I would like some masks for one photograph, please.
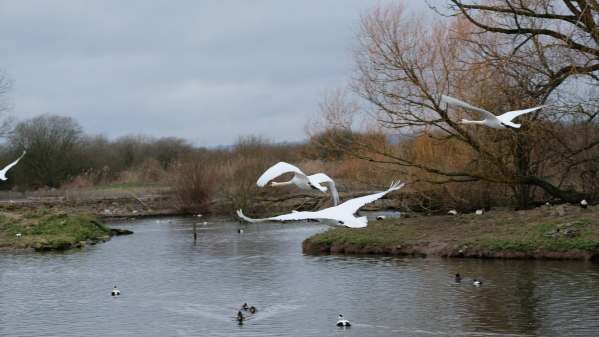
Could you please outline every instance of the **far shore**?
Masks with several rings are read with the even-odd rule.
[[[529,210],[521,211],[498,209],[486,212],[482,215],[468,214],[427,216],[419,213],[406,213],[400,218],[390,218],[380,221],[371,219],[366,229],[354,229],[334,228],[306,239],[303,244],[303,252],[309,254],[380,254],[385,255],[490,258],[574,259],[585,260],[599,259],[599,205],[583,209],[576,205],[544,206]],[[66,198],[0,201],[0,212],[4,215],[0,224],[0,250],[29,249],[40,250],[61,250],[75,248],[108,240],[110,236],[123,233],[105,227],[101,222],[148,217],[171,216],[184,216],[193,214],[181,210],[175,195],[169,190],[147,191],[129,191],[112,195],[104,195],[98,198]],[[300,195],[292,200],[265,200],[259,208],[264,212],[273,213],[302,206],[318,207],[320,202],[327,201]],[[364,209],[374,211],[393,208],[395,201],[385,199],[369,205]],[[14,236],[22,231],[19,240]],[[214,214],[221,216],[230,214]]]

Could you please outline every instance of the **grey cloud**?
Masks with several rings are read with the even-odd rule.
[[[283,1],[279,0],[171,1],[122,1],[33,0],[0,2],[0,38],[1,42],[0,64],[16,81],[12,95],[15,103],[14,115],[22,119],[46,112],[75,117],[88,133],[102,133],[112,137],[133,133],[157,136],[176,136],[186,138],[199,145],[230,144],[240,135],[256,134],[279,141],[298,141],[304,138],[304,124],[316,111],[320,93],[326,88],[345,84],[351,72],[351,50],[360,15],[380,1],[350,0]]]

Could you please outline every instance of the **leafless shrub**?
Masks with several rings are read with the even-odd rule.
[[[172,176],[172,182],[180,203],[182,211],[193,213],[209,213],[212,209],[212,202],[217,194],[217,190],[222,183],[222,179],[224,175],[221,169],[214,162],[206,161],[207,157],[200,155],[192,155],[173,169]]]

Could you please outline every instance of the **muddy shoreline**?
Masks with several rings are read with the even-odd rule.
[[[315,255],[325,254],[360,255],[401,256],[414,257],[472,258],[493,259],[541,259],[564,260],[588,260],[599,261],[599,249],[592,251],[574,250],[562,252],[541,249],[531,252],[509,251],[497,251],[490,249],[457,247],[447,243],[426,244],[416,245],[364,246],[356,244],[328,244],[304,242],[302,247],[304,254]]]

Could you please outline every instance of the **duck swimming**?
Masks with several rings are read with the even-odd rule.
[[[345,319],[344,318],[342,314],[339,314],[337,322],[336,321],[336,326],[341,327],[350,327],[351,325],[349,321]]]
[[[237,316],[236,318],[239,324],[241,325],[245,319],[245,318],[242,312],[240,311],[238,311]]]
[[[117,287],[116,285],[115,285],[112,290],[111,293],[112,296],[120,296],[120,291]]]
[[[247,311],[249,308],[247,303],[244,303],[241,308],[242,309],[245,311]]]
[[[455,276],[455,281],[456,283],[460,283],[462,278],[460,274],[458,273],[456,273]]]
[[[477,287],[480,287],[482,285],[482,281],[475,279],[473,281],[473,285]]]
[[[254,314],[258,311],[257,310],[255,306],[251,306],[249,309],[249,312],[253,314]]]

